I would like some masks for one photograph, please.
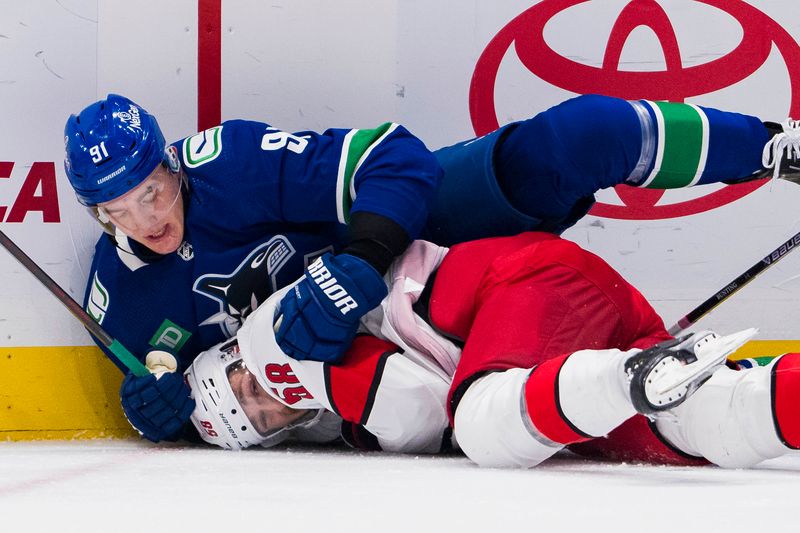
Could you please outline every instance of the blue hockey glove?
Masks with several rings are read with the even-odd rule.
[[[156,351],[148,354],[146,366],[154,373],[148,376],[138,377],[129,373],[123,381],[120,392],[121,402],[125,415],[132,426],[150,441],[157,442],[166,440],[173,441],[179,437],[183,426],[189,419],[196,403],[190,396],[190,391],[184,380],[183,374],[176,372],[177,365],[172,369],[167,369],[161,364],[153,364],[154,359],[165,359],[165,355],[175,360],[169,353]]]
[[[355,336],[360,318],[379,304],[389,291],[381,276],[371,265],[356,256],[345,254],[334,256],[328,253],[309,266],[304,277],[281,299],[278,330],[275,339],[285,354],[298,360],[306,359],[334,363],[340,360]]]

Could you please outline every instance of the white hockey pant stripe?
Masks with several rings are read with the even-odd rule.
[[[483,467],[533,467],[550,457],[563,447],[536,434],[525,411],[523,388],[531,369],[514,368],[506,371],[489,374],[475,381],[464,394],[456,410],[454,428],[456,439],[460,447],[471,460]]]

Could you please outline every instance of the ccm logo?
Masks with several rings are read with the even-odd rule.
[[[358,307],[357,303],[337,281],[331,274],[329,270],[324,265],[320,257],[308,267],[308,271],[314,281],[323,291],[330,300],[332,300],[341,313],[345,314],[351,310]]]

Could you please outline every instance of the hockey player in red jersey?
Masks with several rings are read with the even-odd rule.
[[[327,440],[340,435],[353,446],[399,452],[434,453],[455,444],[479,465],[532,467],[566,446],[592,456],[672,464],[705,464],[708,460],[721,466],[744,467],[784,454],[800,444],[800,418],[791,409],[800,399],[800,355],[786,354],[768,366],[736,371],[725,366],[725,357],[753,335],[751,330],[723,338],[706,331],[675,341],[667,334],[662,321],[641,294],[600,258],[554,235],[532,232],[513,237],[478,240],[446,249],[418,240],[388,272],[389,296],[362,323],[371,336],[358,337],[340,365],[290,359],[280,352],[269,327],[280,316],[279,293],[246,320],[235,343],[202,353],[185,373],[198,405],[191,419],[206,441],[231,448],[273,444],[293,434],[300,439]],[[285,420],[270,426],[269,413],[288,408],[300,410]]]

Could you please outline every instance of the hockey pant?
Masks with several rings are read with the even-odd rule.
[[[684,187],[745,178],[761,169],[761,152],[770,135],[760,120],[755,117],[687,104],[644,101],[628,101],[599,95],[585,95],[566,101],[527,120],[506,125],[487,135],[437,150],[435,154],[444,170],[444,178],[433,205],[422,237],[444,246],[490,236],[509,235],[532,230],[561,233],[586,214],[593,204],[595,191],[620,184],[661,189]]]
[[[796,410],[800,397],[800,354],[786,354],[769,366],[740,370],[722,367],[683,404],[656,417],[653,423],[635,414],[625,390],[620,387],[621,366],[628,354],[615,350],[583,350],[547,361],[533,369],[512,369],[483,376],[471,385],[461,399],[455,416],[456,438],[467,455],[482,466],[535,466],[570,444],[572,450],[589,456],[665,464],[702,464],[705,460],[726,468],[747,468],[797,449],[800,444],[800,417]]]
[[[457,441],[470,458],[484,466],[534,466],[566,446],[588,456],[681,465],[706,464],[706,459],[723,466],[747,466],[782,454],[800,443],[800,419],[793,410],[800,400],[800,355],[787,355],[769,367],[738,371],[722,368],[685,403],[653,423],[634,413],[621,371],[631,348],[645,348],[669,337],[659,317],[639,293],[598,257],[552,235],[530,233],[511,238],[498,238],[454,247],[439,269],[431,297],[430,318],[435,326],[465,343],[448,401]],[[464,286],[477,288],[466,292]]]

